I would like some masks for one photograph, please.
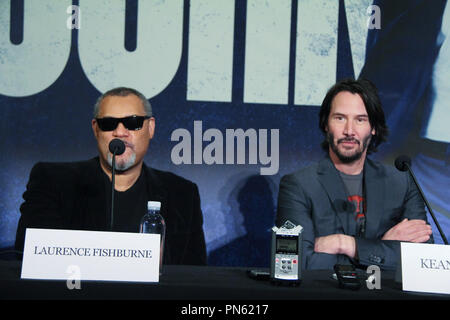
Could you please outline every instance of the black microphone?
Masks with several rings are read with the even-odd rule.
[[[402,156],[397,157],[395,161],[395,167],[400,171],[408,171],[418,189],[421,196],[427,207],[434,222],[435,223],[442,238],[444,243],[448,246],[448,242],[432,210],[432,209],[424,195],[424,194],[421,189],[411,168],[411,158],[405,155],[400,155]]]
[[[407,171],[411,166],[411,160],[408,156],[404,155],[401,155],[395,159],[395,167],[400,171]]]
[[[342,214],[355,214],[357,210],[355,204],[351,201],[344,200],[340,199],[335,199],[337,200],[333,201],[333,205],[338,212]],[[362,237],[365,233],[365,215],[363,214],[357,214],[355,218],[356,224],[356,236],[358,237]]]
[[[121,140],[116,138],[111,141],[109,145],[109,151],[114,155],[120,155],[124,153],[125,149],[125,143]]]
[[[333,203],[333,204],[335,208],[338,212],[347,213],[354,213],[356,210],[356,208],[353,202],[348,201],[340,199],[336,199]]]
[[[112,232],[114,220],[114,203],[115,181],[115,156],[123,154],[125,151],[125,143],[121,140],[116,138],[112,140],[109,144],[109,150],[112,154],[112,180],[111,201],[111,217],[110,228]]]

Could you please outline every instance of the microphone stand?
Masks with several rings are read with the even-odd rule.
[[[113,153],[112,162],[112,181],[111,198],[112,196],[111,203],[111,220],[110,227],[111,231],[113,231],[114,215],[114,203],[115,185],[115,158],[117,150],[117,148],[115,148]]]
[[[410,167],[409,163],[406,160],[403,164],[407,167],[408,171],[410,174],[421,195],[421,196],[425,203],[436,226],[437,227],[443,241],[448,246],[448,242],[433,212],[432,209],[423,193],[421,188],[417,181],[413,172]]]
[[[114,211],[115,179],[115,159],[116,155],[120,155],[124,153],[126,147],[123,141],[119,139],[113,139],[109,144],[109,150],[112,154],[112,174],[111,181],[112,179],[111,192],[111,216],[110,227],[111,231],[113,230],[114,220]]]

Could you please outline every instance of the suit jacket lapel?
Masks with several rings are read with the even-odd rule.
[[[164,217],[167,212],[168,200],[168,193],[161,180],[156,174],[153,169],[150,168],[143,164],[143,170],[146,175],[147,187],[147,197],[148,201],[157,201],[161,202],[161,212]]]
[[[328,157],[319,162],[317,171],[319,180],[323,187],[326,191],[335,213],[340,221],[346,235],[352,233],[350,227],[347,223],[345,208],[343,204],[347,199],[347,195],[346,191],[345,186],[338,172],[331,161],[329,157]]]
[[[365,188],[366,203],[367,207],[366,216],[366,231],[365,236],[368,238],[373,238],[378,236],[377,233],[378,227],[380,223],[384,208],[383,203],[385,188],[384,189],[385,174],[384,170],[369,159],[366,159],[364,170]]]

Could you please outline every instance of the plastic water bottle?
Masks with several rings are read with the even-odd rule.
[[[164,243],[166,227],[165,222],[163,218],[160,214],[161,203],[156,201],[149,201],[147,205],[147,213],[142,217],[140,225],[140,233],[158,234],[161,236],[160,251],[160,274],[162,274],[162,266],[164,247]]]

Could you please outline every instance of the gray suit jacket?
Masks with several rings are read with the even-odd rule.
[[[335,234],[355,235],[355,228],[348,223],[344,203],[347,197],[345,186],[338,172],[328,157],[311,166],[285,176],[281,180],[278,199],[277,226],[281,226],[287,219],[303,227],[303,244],[302,267],[306,269],[332,269],[335,263],[355,263],[361,266],[376,265],[383,269],[395,270],[399,258],[400,246],[398,241],[381,240],[382,236],[392,227],[405,218],[427,220],[423,202],[417,189],[409,175],[392,167],[367,159],[364,168],[364,176],[367,206],[365,235],[360,238],[355,238],[358,261],[351,261],[346,255],[336,255],[314,252],[315,238]]]

